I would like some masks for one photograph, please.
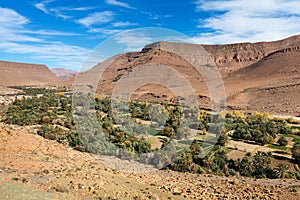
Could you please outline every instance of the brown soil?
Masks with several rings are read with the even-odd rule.
[[[230,159],[234,159],[235,160],[239,158],[243,158],[245,155],[247,153],[240,150],[233,150],[227,154],[228,158]]]

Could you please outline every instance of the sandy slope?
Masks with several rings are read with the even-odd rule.
[[[43,85],[59,81],[59,79],[44,65],[31,64],[21,63],[2,61],[0,61],[0,85],[5,86],[29,85]]]

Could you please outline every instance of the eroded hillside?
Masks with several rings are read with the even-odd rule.
[[[284,114],[299,115],[299,95],[292,85],[298,84],[300,76],[300,62],[299,57],[300,36],[298,35],[283,40],[271,42],[249,43],[243,43],[223,45],[202,45],[177,43],[159,42],[145,46],[141,52],[122,54],[117,56],[104,68],[107,63],[100,63],[90,70],[81,74],[77,80],[78,84],[86,84],[94,87],[99,94],[111,94],[116,85],[123,75],[133,73],[136,67],[150,63],[157,63],[168,66],[180,73],[191,84],[202,107],[207,108],[211,108],[210,99],[211,95],[205,83],[204,79],[191,64],[173,51],[167,51],[168,48],[178,49],[182,52],[186,53],[196,51],[203,52],[211,57],[212,61],[215,62],[225,86],[228,108],[231,108],[248,111],[255,111],[268,112],[276,114]],[[154,84],[148,84],[136,90],[134,97],[142,99],[147,99],[151,101],[173,101],[177,96],[169,90]],[[264,88],[273,87],[272,94],[277,100],[271,102],[267,93],[261,95]],[[181,88],[180,83],[175,81],[174,88]],[[282,92],[282,86],[286,86],[289,89]],[[102,77],[96,77],[104,71]],[[247,92],[251,89],[251,95]],[[206,49],[206,53],[202,50]]]

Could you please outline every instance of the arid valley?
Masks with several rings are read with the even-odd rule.
[[[79,73],[75,71],[62,69],[50,69],[45,65],[29,64],[5,61],[0,62],[0,184],[0,199],[188,199],[289,199],[294,200],[300,198],[300,44],[300,36],[296,35],[285,39],[273,42],[241,43],[222,45],[200,45],[181,43],[158,42],[146,45],[141,51],[119,54],[105,71],[99,81],[90,83],[91,78],[101,70],[101,63],[89,70]],[[136,90],[128,103],[128,110],[132,120],[115,118],[111,96],[118,81],[136,70],[140,66],[148,63],[157,63],[172,67],[188,80],[196,95],[199,108],[196,112],[193,108],[182,108],[176,95],[166,87],[150,83]],[[199,48],[205,49],[216,66],[223,82],[226,96],[226,108],[221,113],[212,109],[212,97],[204,79],[189,62],[173,52],[167,51],[169,47],[181,48],[184,52]],[[104,144],[98,141],[101,134],[105,136],[113,146],[122,149],[123,154],[117,159],[98,152]],[[135,171],[131,164],[139,154],[156,155],[144,162],[160,169],[146,172]],[[75,90],[79,83],[88,85],[96,92],[88,96],[93,99],[93,108],[88,103],[88,99]],[[102,132],[81,129],[76,126],[76,122],[87,123],[92,120],[93,112],[96,117],[96,123],[102,128]],[[171,162],[171,158],[187,143],[188,149]],[[165,147],[170,149],[171,154],[154,154]],[[127,170],[107,166],[108,162],[115,162]],[[175,82],[173,88],[180,88],[180,84]],[[206,152],[205,144],[210,146],[210,151]],[[197,133],[190,138],[189,131]],[[178,146],[172,146],[173,139]],[[165,121],[161,124],[160,117]],[[77,117],[83,121],[76,121]],[[187,117],[187,121],[180,120]],[[88,109],[84,107],[86,102]]]

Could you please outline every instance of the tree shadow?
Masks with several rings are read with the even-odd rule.
[[[275,159],[283,161],[287,161],[293,163],[294,161],[294,159],[292,159],[282,156],[276,155],[271,156]],[[282,153],[284,153],[279,151],[277,152],[276,153],[280,153],[278,152]],[[275,151],[273,152],[275,153]]]

